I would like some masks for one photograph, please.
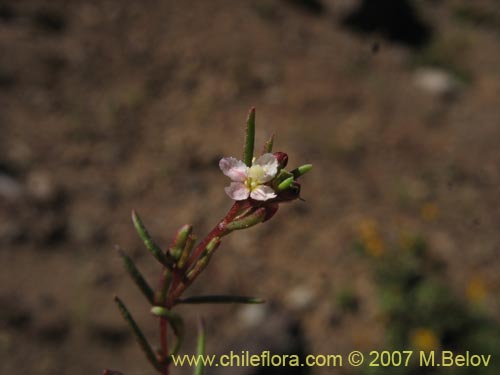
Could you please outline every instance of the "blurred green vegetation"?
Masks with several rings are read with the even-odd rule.
[[[463,84],[468,85],[472,83],[474,78],[472,73],[465,64],[466,58],[465,54],[468,49],[468,43],[471,43],[466,34],[457,33],[456,35],[450,35],[446,36],[442,35],[436,37],[424,48],[415,53],[411,63],[415,67],[432,67],[442,69],[451,74]]]
[[[477,4],[473,4],[472,2],[467,4],[462,4],[458,6],[453,9],[453,16],[457,21],[469,26],[476,27],[481,27],[499,32],[500,32],[500,13],[497,8],[493,11]]]
[[[362,374],[455,374],[493,375],[498,373],[498,359],[500,352],[500,325],[489,316],[483,307],[487,293],[483,284],[478,280],[471,280],[466,289],[466,298],[460,298],[445,279],[445,265],[430,250],[424,237],[417,235],[413,236],[405,235],[396,240],[386,242],[373,222],[360,226],[361,238],[355,245],[358,254],[366,259],[372,271],[377,290],[380,313],[385,326],[384,350],[393,351],[413,350],[418,351],[436,351],[436,364],[440,359],[440,350],[448,350],[457,355],[468,351],[472,354],[491,355],[489,367],[419,367],[418,358],[415,351],[408,367],[368,367],[362,370]]]

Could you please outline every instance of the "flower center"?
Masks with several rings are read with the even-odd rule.
[[[247,178],[245,184],[251,191],[261,184],[261,182],[265,176],[266,172],[262,166],[258,165],[254,165],[248,169]]]

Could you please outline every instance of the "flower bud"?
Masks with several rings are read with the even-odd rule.
[[[276,158],[278,162],[279,168],[280,169],[285,168],[288,162],[288,156],[286,153],[282,152],[276,152],[273,154]]]

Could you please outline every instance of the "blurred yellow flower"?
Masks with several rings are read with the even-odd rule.
[[[437,217],[439,213],[439,210],[435,202],[427,202],[421,206],[420,213],[421,218],[426,221],[434,221]]]
[[[466,288],[466,296],[469,301],[473,303],[478,303],[483,302],[485,298],[487,293],[487,289],[483,279],[477,276],[473,276],[468,282]]]
[[[378,257],[384,254],[385,250],[383,241],[378,231],[376,222],[372,219],[363,219],[359,224],[358,229],[364,246],[369,254],[375,257]]]
[[[439,338],[437,336],[431,329],[427,328],[417,328],[412,331],[410,339],[411,344],[415,349],[425,351],[437,350],[439,348],[440,342]]]

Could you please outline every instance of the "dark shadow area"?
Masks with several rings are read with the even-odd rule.
[[[53,9],[46,8],[42,8],[37,10],[33,16],[33,22],[35,26],[39,29],[48,33],[56,34],[60,34],[65,30],[67,25],[66,20],[63,13],[57,10]]]
[[[6,4],[0,3],[0,21],[5,22],[9,22],[15,19],[16,15],[16,14],[13,8],[8,4]]]
[[[358,32],[365,33],[377,32],[390,41],[401,43],[414,48],[418,48],[422,47],[429,42],[432,32],[431,28],[420,18],[415,7],[409,1],[401,0],[364,0],[361,6],[343,20],[344,25]]]
[[[324,6],[320,0],[284,0],[288,3],[294,6],[299,9],[315,15],[319,15],[323,13],[324,11]]]

